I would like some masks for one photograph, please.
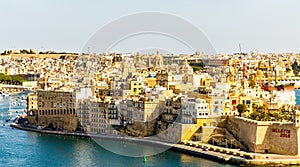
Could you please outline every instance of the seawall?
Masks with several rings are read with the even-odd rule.
[[[244,166],[260,165],[259,166],[272,166],[295,165],[300,165],[300,157],[279,157],[272,159],[272,155],[266,155],[271,159],[247,159],[245,155],[238,155],[226,150],[226,148],[219,147],[201,143],[196,144],[192,144],[188,142],[183,144],[174,144],[156,140],[152,138],[138,138],[122,137],[110,135],[91,135],[84,133],[78,133],[58,131],[42,130],[35,129],[27,127],[23,127],[17,124],[13,123],[9,126],[22,130],[48,134],[63,135],[83,137],[96,138],[100,138],[112,140],[131,142],[135,143],[161,147],[170,148],[170,150],[193,156],[199,157],[222,163]]]

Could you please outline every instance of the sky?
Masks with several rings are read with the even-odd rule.
[[[74,52],[82,52],[85,45],[94,34],[100,29],[111,22],[124,16],[142,12],[152,11],[172,14],[184,19],[198,28],[206,36],[217,53],[234,53],[239,51],[239,44],[241,44],[242,50],[244,52],[256,51],[266,53],[272,52],[283,53],[289,52],[300,53],[300,10],[299,12],[300,1],[296,0],[208,0],[191,0],[187,1],[171,0],[154,0],[150,1],[136,0],[125,0],[127,1],[115,0],[106,1],[98,0],[32,0],[0,0],[0,4],[1,8],[0,13],[0,52],[9,49],[35,49],[44,51],[48,50]],[[128,42],[138,43],[146,39],[151,43],[158,43],[156,37],[149,37],[149,33],[142,38],[128,40]],[[123,46],[116,47],[116,51],[129,52],[137,49],[128,44]],[[168,43],[170,47],[177,48],[176,52],[180,52],[180,47],[173,45],[167,39],[164,43]],[[183,48],[182,52],[186,52]]]

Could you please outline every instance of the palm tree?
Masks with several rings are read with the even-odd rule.
[[[239,113],[240,118],[242,116],[242,112],[243,113],[247,111],[247,106],[244,104],[238,104],[237,107],[236,107]]]

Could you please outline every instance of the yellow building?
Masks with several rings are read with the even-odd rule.
[[[131,81],[130,82],[130,87],[131,93],[129,94],[134,95],[138,95],[142,93],[142,89],[144,85],[144,82],[142,81],[142,77],[139,76],[135,78]]]
[[[145,82],[147,86],[147,87],[152,88],[154,88],[156,84],[156,78],[145,78]]]
[[[144,104],[143,119],[144,122],[146,122],[151,115],[155,110],[158,103],[158,102],[145,101]]]
[[[210,86],[211,79],[208,77],[204,77],[200,79],[200,86]]]
[[[237,115],[239,114],[236,107],[237,107],[239,101],[239,97],[238,94],[235,93],[232,93],[228,95],[230,96],[225,100],[225,106],[223,115],[227,115],[232,116]]]
[[[160,71],[162,72],[158,72],[156,76],[156,84],[160,86],[165,87],[167,89],[169,89],[168,84],[169,79],[169,75],[168,72],[164,71]]]

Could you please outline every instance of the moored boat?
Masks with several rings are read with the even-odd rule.
[[[0,94],[4,97],[10,96],[9,93],[5,92],[1,92]]]

